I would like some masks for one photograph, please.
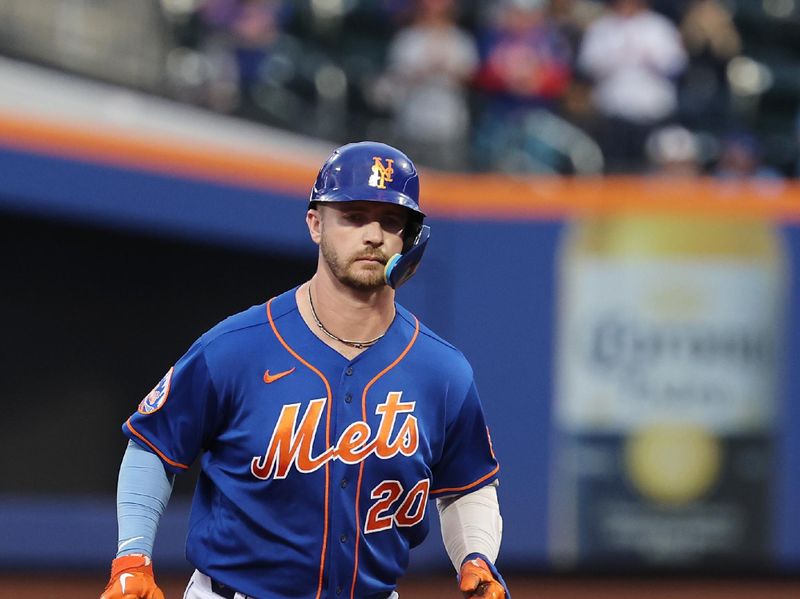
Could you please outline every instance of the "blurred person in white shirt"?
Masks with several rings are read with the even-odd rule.
[[[393,110],[394,130],[398,145],[416,156],[420,163],[447,169],[464,170],[468,159],[468,142],[470,130],[470,115],[468,103],[468,83],[478,66],[478,51],[473,37],[458,25],[456,19],[457,3],[453,0],[417,0],[415,17],[412,23],[399,31],[390,43],[387,60],[387,71],[379,86],[378,97]]]
[[[646,0],[611,0],[610,11],[591,25],[587,30],[579,51],[578,66],[594,83],[592,97],[594,106],[602,121],[599,136],[610,171],[638,171],[644,164],[644,141],[653,129],[670,118],[677,109],[676,79],[686,67],[687,55],[678,30],[667,18],[651,10]]]

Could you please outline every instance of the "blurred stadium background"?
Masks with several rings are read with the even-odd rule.
[[[420,272],[398,298],[472,360],[503,472],[500,493],[506,528],[499,564],[519,597],[800,597],[800,438],[799,187],[800,5],[794,0],[593,1],[589,0],[372,0],[0,0],[0,229],[2,356],[0,440],[0,597],[82,597],[99,595],[116,542],[114,495],[118,465],[126,442],[118,428],[142,397],[200,333],[220,319],[307,279],[316,261],[301,218],[316,169],[336,144],[370,138],[398,144],[422,165],[422,207],[430,216],[434,236]],[[155,559],[169,597],[178,597],[190,569],[182,553],[193,475],[180,478],[157,539]],[[412,554],[411,573],[400,587],[403,597],[456,596],[449,564],[437,532]]]

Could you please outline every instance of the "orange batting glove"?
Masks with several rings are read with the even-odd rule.
[[[511,599],[504,582],[494,566],[479,554],[471,554],[462,564],[459,575],[459,588],[465,598],[504,599]]]
[[[100,599],[165,599],[163,593],[155,583],[151,559],[143,554],[132,554],[115,558],[112,562],[111,574],[110,579]]]

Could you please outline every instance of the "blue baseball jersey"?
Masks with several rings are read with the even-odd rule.
[[[433,333],[401,306],[384,337],[350,361],[316,337],[300,316],[293,290],[229,318],[202,335],[141,403],[122,428],[126,435],[159,456],[168,470],[180,473],[200,457],[201,469],[193,502],[187,541],[187,558],[200,571],[235,590],[258,598],[386,597],[407,567],[409,551],[428,534],[427,504],[432,496],[470,492],[495,480],[498,471],[470,365],[459,351]]]

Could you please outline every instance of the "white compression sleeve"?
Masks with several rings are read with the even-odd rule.
[[[133,441],[129,441],[119,472],[117,496],[118,542],[118,556],[134,553],[142,553],[151,557],[158,524],[171,495],[175,475],[168,475],[160,459],[154,454],[141,447]]]
[[[446,550],[456,570],[459,570],[464,559],[468,555],[476,552],[484,555],[494,562],[498,556],[502,535],[502,523],[495,485],[488,485],[466,495],[437,498],[437,507],[439,512],[442,536]]]

